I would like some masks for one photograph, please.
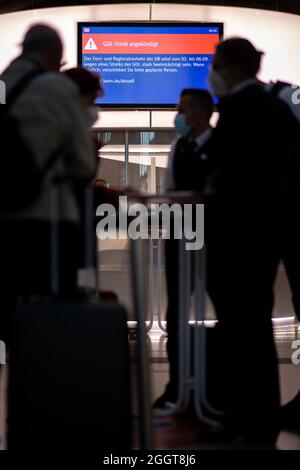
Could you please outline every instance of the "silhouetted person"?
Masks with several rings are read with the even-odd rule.
[[[51,162],[44,179],[40,193],[34,202],[23,210],[7,215],[1,222],[1,236],[4,249],[1,266],[4,282],[2,292],[0,338],[6,338],[10,313],[19,295],[50,294],[50,229],[52,217],[51,211],[53,207],[51,200],[53,181],[58,178],[92,180],[95,176],[96,158],[87,120],[78,87],[70,79],[59,72],[63,49],[61,39],[56,31],[45,25],[35,25],[28,30],[23,41],[21,55],[14,60],[2,74],[1,79],[5,81],[9,100],[20,82],[35,71],[37,75],[29,82],[13,104],[9,112],[17,122],[24,140],[38,167],[44,168]],[[80,213],[75,195],[69,180],[60,185],[59,220],[59,289],[61,294],[69,295],[75,291],[77,282],[78,226],[80,222]],[[6,158],[14,158],[13,154]]]
[[[220,118],[210,140],[204,148],[213,168],[206,183],[215,195],[207,202],[205,224],[207,244],[207,286],[222,328],[226,345],[222,359],[227,378],[224,387],[226,402],[225,426],[230,433],[241,436],[249,443],[274,444],[278,431],[279,389],[276,352],[272,330],[273,287],[278,261],[278,204],[280,200],[280,173],[286,150],[283,119],[287,108],[276,99],[264,91],[256,79],[260,67],[261,55],[247,39],[233,38],[220,43],[217,47],[209,80],[212,90],[220,98],[219,105]]]
[[[290,149],[286,165],[283,166],[283,175],[280,214],[280,241],[278,257],[278,264],[281,260],[284,266],[288,280],[292,295],[293,306],[299,322],[300,318],[300,248],[299,244],[300,236],[300,232],[298,220],[298,216],[300,201],[300,147],[299,143],[300,123],[300,88],[287,82],[277,81],[278,82],[261,83],[265,90],[273,96],[277,98],[287,105],[290,111],[290,117],[286,121],[287,131],[290,136],[287,141]],[[280,408],[280,425],[284,428],[300,430],[300,391],[294,399]]]
[[[104,94],[104,90],[102,86],[100,78],[98,74],[91,72],[81,67],[76,67],[64,71],[64,74],[76,83],[77,87],[78,86],[81,97],[82,103],[86,110],[86,115],[90,126],[94,125],[98,118],[98,108],[95,104],[96,99],[102,97]]]
[[[261,83],[265,90],[273,96],[277,98],[287,106],[290,112],[286,122],[286,131],[289,137],[286,144],[289,149],[289,154],[282,168],[282,179],[280,233],[281,236],[280,257],[279,261],[282,261],[287,275],[292,294],[292,299],[294,310],[300,321],[300,257],[299,240],[300,236],[298,220],[298,213],[300,201],[300,147],[299,143],[300,121],[300,117],[299,88],[288,83],[279,81],[277,82]]]
[[[104,95],[104,90],[101,83],[100,76],[81,67],[76,67],[64,71],[64,75],[66,76],[74,82],[78,88],[81,97],[81,101],[84,109],[84,113],[87,125],[91,128],[98,119],[99,109],[95,104],[96,99]],[[84,215],[85,211],[85,185],[80,180],[78,184],[74,184],[74,192],[76,195],[81,214]],[[80,265],[83,269],[85,262],[85,253],[84,246],[85,228],[83,223],[81,223],[80,238],[78,249],[78,253],[80,253]],[[95,161],[97,161],[97,166],[99,166],[100,160],[98,157],[98,152],[101,147],[96,134],[93,135],[95,157]],[[94,213],[99,204],[99,192],[102,197],[102,189],[95,187],[94,194],[94,202],[95,206]],[[97,259],[96,252],[96,246],[95,249],[95,264]],[[96,233],[96,218],[95,221],[95,229],[94,233]]]
[[[201,89],[186,89],[182,91],[178,105],[178,113],[175,120],[175,128],[180,137],[173,143],[169,157],[166,180],[166,191],[172,191],[201,190],[208,170],[206,157],[202,152],[202,147],[211,135],[210,119],[213,112],[213,101],[209,92]],[[181,294],[178,283],[179,275],[178,257],[179,241],[172,237],[171,231],[171,239],[166,241],[166,271],[168,300],[167,317],[168,342],[167,348],[170,371],[170,380],[163,395],[154,402],[154,408],[172,408],[178,395],[178,336],[179,298]]]

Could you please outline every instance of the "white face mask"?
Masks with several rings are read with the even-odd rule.
[[[208,80],[208,84],[211,91],[215,96],[219,97],[223,97],[227,95],[228,93],[228,88],[226,83],[222,76],[217,72],[213,69],[211,69],[209,73]]]
[[[89,106],[86,110],[88,122],[90,126],[93,126],[98,119],[99,108],[95,106]]]

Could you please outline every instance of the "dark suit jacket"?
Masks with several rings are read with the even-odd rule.
[[[213,131],[211,138],[201,150],[207,154],[211,168],[208,180],[214,184],[217,198],[222,201],[239,202],[254,201],[262,203],[274,201],[274,197],[278,194],[278,182],[280,170],[286,147],[286,139],[284,133],[283,120],[287,111],[287,106],[268,94],[258,85],[253,84],[248,86],[240,91],[222,99],[219,104],[220,117],[216,127]]]
[[[190,140],[186,137],[181,137],[176,144],[173,163],[173,174],[176,191],[198,191],[202,192],[206,179],[210,171],[210,166],[206,155],[202,151],[202,147],[191,148]]]

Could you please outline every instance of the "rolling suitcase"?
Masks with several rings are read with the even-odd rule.
[[[37,449],[68,450],[86,450],[131,449],[131,404],[128,335],[126,313],[122,307],[116,304],[106,304],[97,299],[96,295],[64,300],[52,295],[48,302],[40,300],[24,303],[15,314],[10,362],[8,405],[8,433],[7,438],[9,450],[33,450]],[[58,261],[55,256],[59,242],[55,236],[55,221],[53,221],[53,242],[52,291],[57,287]],[[94,258],[92,244],[86,241],[87,259],[90,268]],[[91,218],[86,217],[87,229],[93,227],[92,215]]]

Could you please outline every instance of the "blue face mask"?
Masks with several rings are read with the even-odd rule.
[[[175,128],[178,134],[179,134],[182,136],[186,136],[188,135],[190,131],[190,127],[187,123],[186,120],[186,116],[183,114],[178,113],[176,116],[175,121]]]

